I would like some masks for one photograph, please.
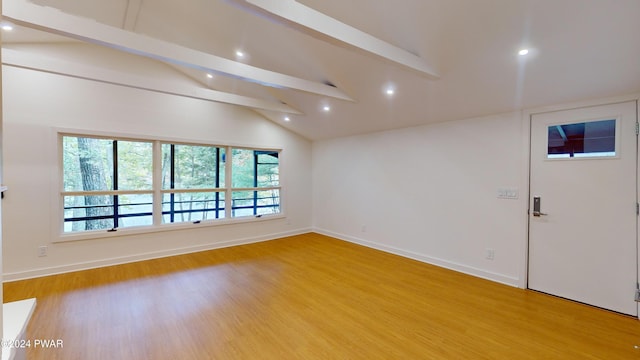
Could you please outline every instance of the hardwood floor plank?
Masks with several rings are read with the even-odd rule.
[[[31,347],[28,351],[28,359],[372,359],[640,359],[640,322],[636,319],[546,295],[502,285],[316,234],[308,234],[266,242],[8,283],[4,284],[4,302],[36,297],[39,303],[26,333],[30,339],[62,339],[64,348]]]

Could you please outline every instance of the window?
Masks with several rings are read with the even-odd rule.
[[[63,134],[61,138],[62,150],[62,184],[61,199],[63,210],[63,233],[68,234],[92,231],[116,231],[121,228],[166,226],[178,223],[193,223],[229,221],[234,218],[259,217],[266,215],[280,214],[280,204],[279,151],[235,148],[213,145],[172,143],[155,140],[134,140]]]
[[[279,160],[279,153],[276,151],[265,151],[242,149],[233,149],[232,172],[232,216],[236,217],[245,216],[261,216],[267,214],[275,214],[280,212]]]
[[[225,150],[218,147],[169,144],[162,144],[162,161],[163,223],[186,222],[225,218],[224,168],[222,162],[225,157]]]
[[[616,157],[616,119],[558,125],[553,125],[548,127],[547,158],[569,158],[600,157]]]
[[[73,232],[89,230],[100,230],[152,224],[152,199],[153,195],[152,182],[152,142],[124,141],[84,137],[63,136],[63,174],[64,232]]]

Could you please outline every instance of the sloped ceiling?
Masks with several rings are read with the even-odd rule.
[[[439,75],[433,78],[350,45],[335,41],[247,5],[244,0],[83,0],[33,0],[34,4],[51,7],[107,25],[274,72],[322,84],[330,84],[355,101],[342,100],[295,89],[267,86],[219,74],[210,79],[202,69],[172,64],[165,66],[168,77],[186,77],[194,87],[230,93],[290,106],[302,114],[288,114],[278,111],[255,109],[263,116],[309,139],[317,140],[493,114],[552,104],[631,93],[640,91],[640,20],[640,0],[405,0],[401,1],[339,0],[302,0],[298,3],[417,56]],[[68,49],[68,39],[19,26],[10,33],[3,34],[4,46],[8,48],[40,47]],[[246,53],[245,59],[237,59],[235,53],[240,48]],[[522,47],[531,50],[526,57],[516,54]],[[396,90],[392,97],[384,93],[389,85]],[[329,113],[322,110],[324,105],[331,105]],[[139,72],[139,66],[128,71]]]

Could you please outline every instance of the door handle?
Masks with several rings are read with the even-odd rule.
[[[541,212],[541,198],[538,196],[537,196],[533,198],[533,216],[536,217],[544,216],[548,215],[548,214]]]

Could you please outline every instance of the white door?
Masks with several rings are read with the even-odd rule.
[[[634,299],[638,275],[637,263],[637,168],[636,101],[538,114],[531,116],[531,154],[529,228],[529,259],[528,288],[637,317],[638,307]]]

